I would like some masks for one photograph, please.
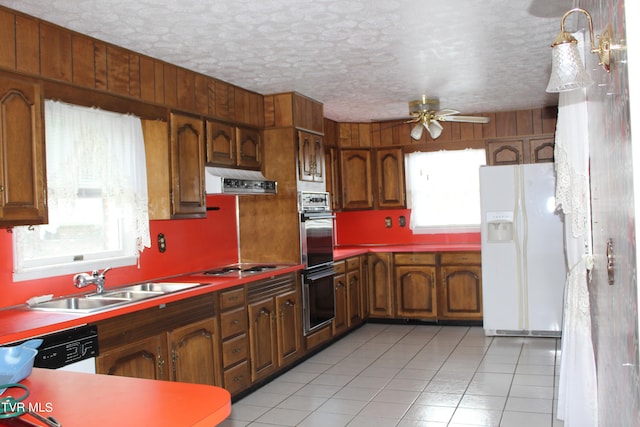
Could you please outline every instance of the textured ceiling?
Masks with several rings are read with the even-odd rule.
[[[408,115],[407,102],[424,94],[440,98],[441,106],[458,109],[464,114],[534,108],[556,104],[558,96],[544,93],[550,69],[550,44],[559,30],[561,15],[573,5],[570,0],[192,0],[0,0],[0,4],[108,42],[205,74],[262,94],[296,91],[324,103],[326,117],[339,121],[364,121],[402,118]]]

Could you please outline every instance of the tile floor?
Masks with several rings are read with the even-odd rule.
[[[365,426],[369,427],[408,426],[442,427],[446,426],[559,427],[563,424],[554,417],[560,342],[553,338],[485,337],[481,327],[469,327],[418,325],[396,325],[368,323],[254,392],[233,404],[231,416],[223,422],[222,427],[300,426],[313,427]]]

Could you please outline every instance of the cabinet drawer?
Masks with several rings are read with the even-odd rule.
[[[394,260],[396,265],[418,265],[429,264],[436,265],[436,253],[396,253],[394,256]]]
[[[228,390],[232,395],[247,388],[250,384],[249,366],[247,361],[246,361],[234,367],[224,371],[224,388]]]
[[[245,308],[244,306],[234,310],[220,314],[220,319],[221,337],[223,340],[229,337],[246,331],[247,327],[247,317]]]
[[[220,310],[223,311],[227,309],[243,305],[245,305],[246,301],[244,287],[234,289],[220,292]]]
[[[222,347],[223,367],[226,368],[235,364],[240,361],[247,359],[247,338],[246,333],[237,337],[228,340],[222,343]]]
[[[334,262],[334,270],[336,274],[344,273],[346,270],[346,265],[345,261]]]
[[[346,260],[347,267],[347,271],[349,271],[356,270],[360,268],[360,258],[358,257],[353,257],[355,258],[350,258]]]
[[[448,264],[481,264],[481,252],[449,252],[447,253],[442,253],[441,258],[441,262],[443,265]]]

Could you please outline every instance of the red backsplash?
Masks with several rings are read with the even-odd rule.
[[[151,221],[150,226],[152,247],[144,250],[140,258],[140,268],[135,266],[115,268],[107,273],[106,285],[109,287],[160,278],[237,262],[238,256],[236,217],[236,198],[232,196],[211,196],[207,197],[207,206],[220,209],[207,211],[207,219],[163,220]],[[65,295],[79,292],[72,284],[72,275],[59,276],[51,278],[17,282],[12,280],[13,264],[12,235],[7,231],[0,229],[0,303],[0,308],[23,303],[32,296],[48,294]],[[159,252],[157,246],[157,237],[158,233],[163,233],[166,239],[167,249],[163,254]]]
[[[392,210],[375,210],[340,212],[336,214],[336,242],[338,246],[367,245],[388,245],[450,243],[480,243],[480,233],[434,234],[413,234],[409,226],[411,210],[407,209],[396,209]],[[399,226],[401,216],[404,216],[406,223],[404,227]],[[386,217],[391,219],[391,228],[386,227]]]

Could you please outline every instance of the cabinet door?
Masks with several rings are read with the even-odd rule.
[[[172,188],[172,214],[173,218],[188,217],[201,217],[206,215],[206,206],[204,182],[204,126],[202,120],[192,117],[171,113],[171,166]]]
[[[206,164],[222,166],[237,166],[236,140],[236,128],[232,125],[214,121],[206,120]]]
[[[262,161],[262,152],[260,132],[258,130],[245,128],[237,128],[238,166],[254,169],[260,169]]]
[[[487,141],[487,165],[507,165],[520,164],[524,162],[524,140],[515,140],[511,141]]]
[[[535,163],[554,162],[554,157],[555,139],[554,135],[549,137],[541,138],[533,138],[529,140],[529,158],[531,163]]]
[[[151,379],[166,380],[170,379],[165,336],[164,334],[153,336],[133,342],[100,354],[96,359],[96,373],[101,374],[114,375],[138,378]]]
[[[396,315],[399,317],[421,319],[434,319],[437,315],[437,301],[436,270],[436,266],[415,265],[417,266],[395,266],[395,291]]]
[[[369,310],[372,317],[393,317],[392,266],[392,254],[388,253],[369,254],[368,264],[369,304]]]
[[[405,189],[404,166],[404,157],[402,148],[390,148],[386,149],[380,149],[376,151],[377,191],[377,205],[381,208],[397,208],[405,206]]]
[[[334,212],[340,210],[342,206],[341,199],[341,192],[339,174],[339,159],[338,150],[334,148],[329,148],[325,153],[325,188],[331,195],[330,202],[331,200],[331,208]]]
[[[345,274],[339,274],[334,277],[334,290],[335,312],[335,316],[333,322],[333,335],[337,335],[345,331],[347,327],[348,311],[347,297],[346,276]]]
[[[255,381],[268,375],[276,369],[277,365],[277,344],[276,329],[274,326],[275,310],[273,297],[268,299],[252,303],[248,307],[249,323],[251,374],[251,380]]]
[[[45,160],[42,103],[43,103],[40,85],[32,81],[12,79],[0,75],[0,226],[43,224],[47,222]]]
[[[360,323],[362,319],[361,299],[360,298],[361,293],[360,278],[361,276],[359,268],[358,270],[348,271],[346,274],[347,300],[347,325],[349,328]]]
[[[371,153],[369,149],[346,149],[340,151],[340,173],[342,180],[342,209],[373,209],[372,173],[371,162]]]
[[[299,356],[301,348],[301,333],[302,329],[301,322],[301,313],[298,295],[296,291],[285,293],[276,297],[277,331],[276,333],[278,342],[278,365],[283,366]]]
[[[323,140],[322,136],[317,135],[302,131],[298,131],[299,180],[304,181],[324,182],[324,163]]]
[[[216,365],[217,361],[215,332],[216,320],[211,318],[183,326],[168,333],[168,339],[172,362],[172,374],[171,379],[175,381],[201,384],[216,385]]]
[[[482,320],[483,313],[482,308],[482,281],[481,266],[477,265],[475,266],[463,265],[459,266],[443,265],[441,273],[442,278],[441,283],[442,290],[440,296],[440,316],[447,319],[474,320]]]

